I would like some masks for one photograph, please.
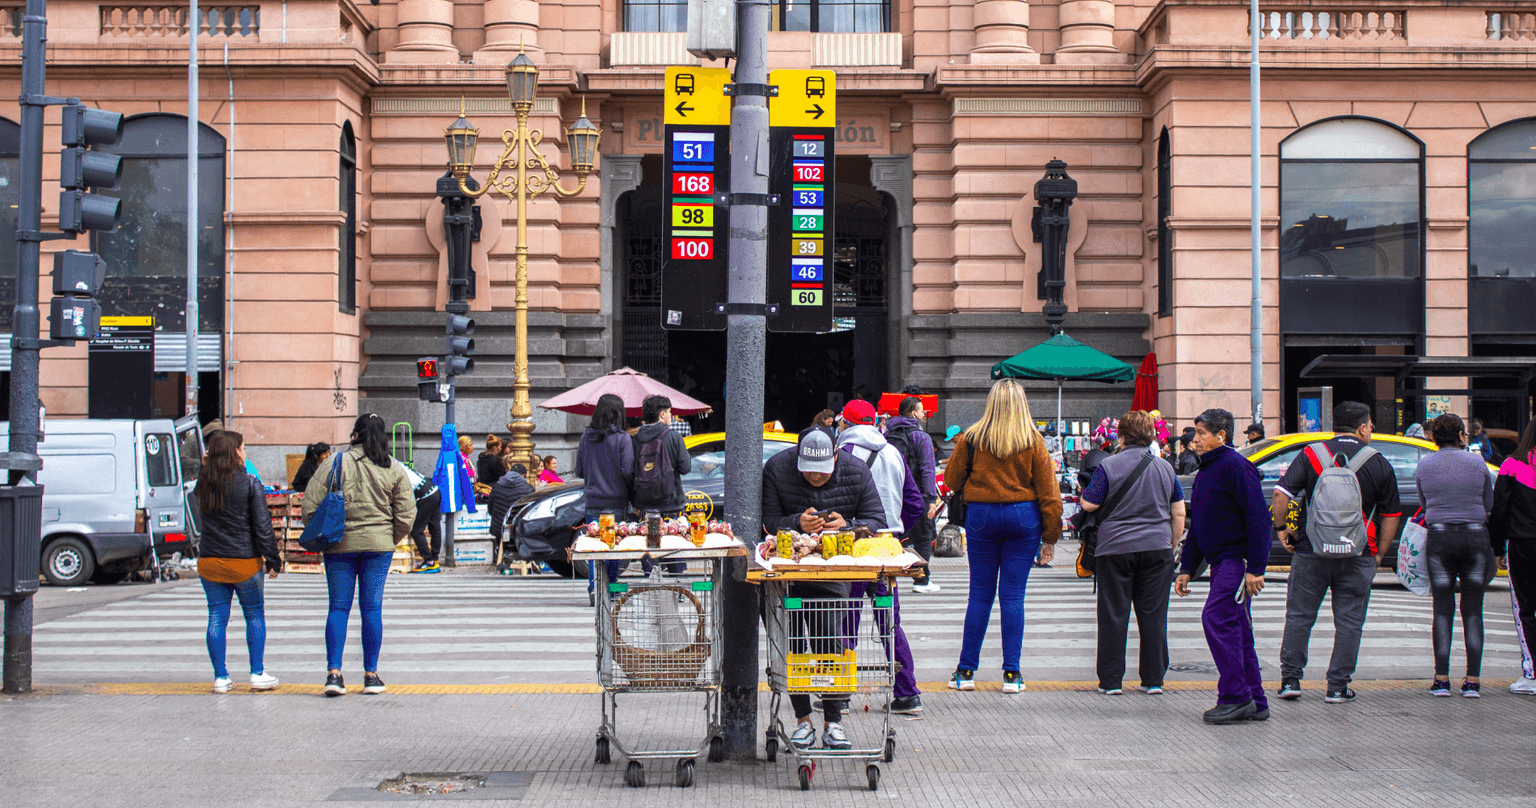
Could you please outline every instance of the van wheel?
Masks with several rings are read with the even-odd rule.
[[[43,573],[50,584],[57,586],[76,586],[82,584],[94,574],[95,566],[93,555],[85,543],[79,539],[66,537],[54,541],[47,546],[42,561]]]
[[[100,585],[111,585],[119,583],[126,579],[130,575],[129,571],[110,571],[98,569],[90,578],[91,582]]]

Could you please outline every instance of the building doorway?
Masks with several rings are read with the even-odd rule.
[[[870,162],[866,156],[837,157],[837,174],[834,255],[834,331],[822,334],[769,334],[765,370],[765,421],[778,421],[791,432],[803,429],[820,409],[837,409],[853,395],[875,401],[889,386],[890,313],[893,309],[891,201],[869,184]],[[644,184],[620,198],[615,218],[616,298],[617,363],[649,374],[715,407],[712,415],[693,420],[697,432],[724,429],[726,343],[725,332],[666,331],[659,326],[664,252],[662,165],[659,155],[642,159]]]

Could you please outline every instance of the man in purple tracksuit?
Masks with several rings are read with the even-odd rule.
[[[1182,552],[1180,572],[1173,585],[1176,595],[1188,596],[1191,576],[1202,560],[1210,563],[1210,590],[1201,621],[1219,674],[1217,706],[1203,714],[1205,723],[1216,724],[1267,720],[1269,714],[1254,643],[1250,598],[1262,591],[1271,541],[1268,505],[1264,502],[1258,469],[1229,445],[1234,425],[1232,413],[1222,409],[1208,409],[1195,420],[1194,450],[1200,455],[1199,471],[1192,487],[1190,528]]]

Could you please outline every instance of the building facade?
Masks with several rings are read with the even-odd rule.
[[[436,183],[448,162],[442,132],[462,111],[483,133],[475,175],[482,180],[501,149],[496,133],[515,125],[502,69],[522,49],[542,68],[532,122],[552,163],[567,166],[563,131],[584,111],[603,130],[598,167],[581,196],[529,203],[530,372],[535,403],[626,364],[718,405],[724,401],[725,335],[660,329],[662,83],[666,65],[699,63],[685,51],[683,0],[300,0],[203,3],[203,19],[190,22],[184,2],[126,6],[95,0],[53,0],[49,5],[49,92],[125,113],[124,227],[95,241],[111,264],[107,313],[157,317],[157,402],[176,414],[184,378],[186,75],[189,30],[200,32],[200,389],[204,421],[218,416],[245,433],[263,473],[281,476],[282,456],[316,440],[342,442],[359,411],[413,425],[421,449],[435,452],[441,408],[416,401],[413,360],[441,352],[447,261]],[[768,346],[768,413],[792,428],[844,396],[917,384],[942,398],[934,430],[977,416],[993,363],[1045,339],[1031,191],[1051,158],[1064,160],[1080,191],[1069,212],[1066,331],[1133,364],[1156,353],[1162,410],[1180,426],[1211,405],[1248,417],[1250,296],[1248,10],[1241,0],[775,0],[769,67],[835,69],[838,80],[834,333],[772,336]],[[1296,391],[1321,384],[1376,406],[1378,427],[1421,415],[1425,402],[1394,390],[1393,379],[1302,378],[1301,369],[1322,354],[1531,356],[1536,350],[1536,2],[1491,4],[1441,0],[1359,3],[1304,0],[1260,6],[1264,419],[1271,432],[1296,428]],[[480,199],[473,253],[477,372],[460,382],[460,432],[505,432],[513,379],[514,206],[493,194]],[[43,400],[51,416],[85,416],[90,381],[83,347],[45,351]],[[1096,421],[1129,407],[1130,386],[1067,385],[1067,419]],[[539,452],[566,456],[584,419],[535,409]],[[0,84],[19,90],[20,3],[5,1]],[[0,106],[0,176],[16,177],[15,102]],[[1471,404],[1493,426],[1516,421],[1511,398]],[[1040,384],[1036,417],[1054,415],[1053,386]],[[50,184],[45,187],[45,227],[57,222]],[[49,148],[44,182],[58,176]],[[1467,400],[1432,402],[1466,412]]]

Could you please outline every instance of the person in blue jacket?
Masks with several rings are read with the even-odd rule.
[[[1255,648],[1250,599],[1262,591],[1271,542],[1269,505],[1263,499],[1258,468],[1229,445],[1235,423],[1230,411],[1212,408],[1195,419],[1194,449],[1200,456],[1200,467],[1192,487],[1190,528],[1183,546],[1180,571],[1174,583],[1174,592],[1181,597],[1188,595],[1190,578],[1203,559],[1211,565],[1209,594],[1201,617],[1205,635],[1219,673],[1217,706],[1203,714],[1205,723],[1216,724],[1267,720],[1269,713]]]

